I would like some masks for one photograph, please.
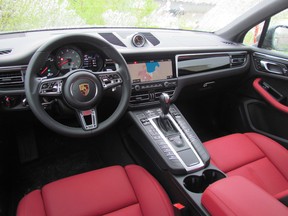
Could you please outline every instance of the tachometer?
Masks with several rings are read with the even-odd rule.
[[[54,77],[58,75],[59,73],[59,71],[55,64],[54,56],[49,56],[45,63],[43,67],[41,67],[38,73],[39,76],[44,77]]]
[[[80,50],[79,50],[75,47],[63,47],[65,48],[61,48],[57,53],[56,58],[57,62],[57,66],[60,70],[65,72],[68,71],[74,70],[80,68],[82,65],[82,55]]]

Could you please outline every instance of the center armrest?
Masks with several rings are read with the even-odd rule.
[[[276,199],[261,188],[245,178],[238,176],[233,176],[218,181],[208,187],[204,192],[201,200],[202,204],[208,211],[211,215],[215,216],[219,215],[223,216],[228,215],[259,215],[263,216],[267,215],[288,215],[288,208]]]

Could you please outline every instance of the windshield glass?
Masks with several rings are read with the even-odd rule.
[[[223,0],[40,0],[0,0],[0,33],[6,32],[63,28],[80,27],[131,27],[154,28],[182,29],[213,32],[223,27],[260,2],[262,0],[243,0],[239,1]]]

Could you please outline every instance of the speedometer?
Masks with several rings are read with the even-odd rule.
[[[61,48],[57,53],[56,57],[57,63],[57,67],[62,71],[69,71],[77,69],[81,67],[83,62],[82,61],[82,54],[80,50],[79,50],[75,47],[63,47],[65,48]]]

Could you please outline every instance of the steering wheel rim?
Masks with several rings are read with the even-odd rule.
[[[67,35],[63,35],[52,39],[43,45],[35,52],[30,61],[25,76],[25,93],[29,106],[34,114],[45,126],[54,131],[63,135],[74,137],[87,137],[99,134],[110,127],[120,119],[127,109],[131,92],[131,83],[128,68],[125,60],[121,54],[110,44],[102,39],[91,35],[81,34],[71,34]],[[46,112],[41,103],[39,92],[39,83],[41,82],[41,78],[37,77],[37,73],[36,73],[53,50],[65,45],[73,43],[83,43],[88,44],[102,51],[110,58],[117,63],[119,67],[117,70],[121,76],[122,82],[121,98],[117,107],[110,117],[109,117],[104,121],[99,123],[97,128],[90,130],[85,130],[81,128],[70,127],[60,123],[54,119]]]

